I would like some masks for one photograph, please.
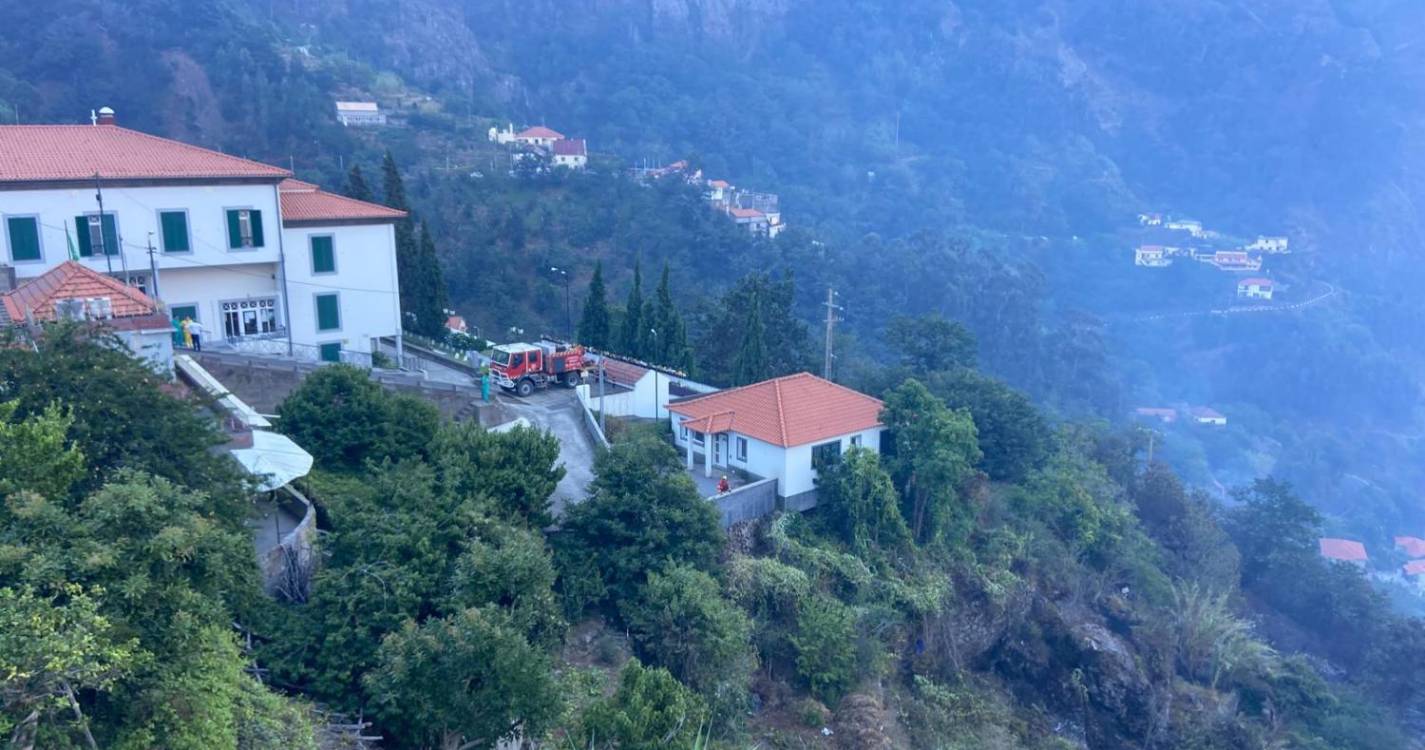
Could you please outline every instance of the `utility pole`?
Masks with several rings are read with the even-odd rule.
[[[153,242],[153,233],[149,231],[147,250],[150,262],[153,298],[156,302],[160,300],[159,277],[158,269],[156,263],[155,248]]]
[[[99,250],[104,257],[106,262],[106,270],[111,276],[113,271],[112,262],[109,256],[104,229],[104,220],[105,212],[99,173],[96,172],[94,178],[96,190],[96,199],[98,203],[99,211],[98,224],[99,222]]]
[[[827,309],[825,324],[825,345],[823,377],[831,381],[834,356],[833,350],[834,344],[834,330],[837,319],[836,313],[843,308],[835,303],[836,293],[833,287],[828,287],[827,299],[824,305]]]
[[[550,267],[550,271],[561,275],[562,276],[566,294],[566,335],[571,343],[575,337],[572,321],[572,308],[571,303],[570,280],[569,275],[567,271],[558,267]]]

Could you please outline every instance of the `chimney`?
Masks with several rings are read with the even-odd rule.
[[[116,125],[116,119],[114,110],[107,106],[98,110],[97,120],[96,125]]]

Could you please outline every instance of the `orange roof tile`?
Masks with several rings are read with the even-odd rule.
[[[682,423],[699,431],[712,433],[734,431],[782,447],[798,446],[878,427],[883,403],[874,398],[807,373],[802,373],[671,403],[668,410],[685,418]]]
[[[1425,540],[1411,536],[1396,536],[1394,539],[1395,546],[1399,547],[1405,551],[1407,555],[1413,558],[1425,558]]]
[[[1425,560],[1413,560],[1406,563],[1402,566],[1402,570],[1405,575],[1419,575],[1425,572]]]
[[[288,178],[279,185],[283,224],[308,223],[393,222],[407,216],[406,212],[380,205],[353,199],[320,190],[316,185]]]
[[[1319,542],[1321,555],[1329,559],[1344,561],[1364,561],[1368,559],[1364,546],[1359,542],[1345,539],[1321,538]]]
[[[535,126],[522,131],[516,135],[516,138],[525,138],[529,139],[538,138],[552,138],[557,140],[565,138],[562,134],[547,127],[543,126]]]
[[[63,182],[89,182],[97,174],[108,180],[170,180],[247,179],[276,181],[291,174],[287,170],[113,125],[18,125],[0,127],[0,183]]]
[[[766,217],[760,210],[745,208],[730,208],[729,213],[735,218],[756,219]]]
[[[553,147],[553,154],[563,156],[587,156],[587,147],[585,139],[562,139],[554,142]]]
[[[58,300],[109,297],[115,319],[153,315],[157,307],[155,301],[137,289],[91,269],[75,261],[67,261],[4,294],[2,301],[11,320],[20,321],[31,315],[37,320],[48,321],[57,319],[55,304]]]

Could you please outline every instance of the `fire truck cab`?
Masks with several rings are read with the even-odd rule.
[[[542,341],[537,344],[515,343],[496,346],[492,354],[491,370],[497,384],[506,390],[511,391],[522,397],[527,397],[537,388],[543,388],[555,383],[561,383],[571,388],[580,384],[589,365],[584,348],[580,346],[566,346],[556,342]]]

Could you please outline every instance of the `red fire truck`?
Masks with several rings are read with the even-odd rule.
[[[503,388],[526,398],[537,388],[543,388],[555,383],[561,383],[571,388],[579,385],[592,364],[583,346],[541,341],[535,344],[515,343],[495,346],[492,356],[491,371],[495,382]]]

